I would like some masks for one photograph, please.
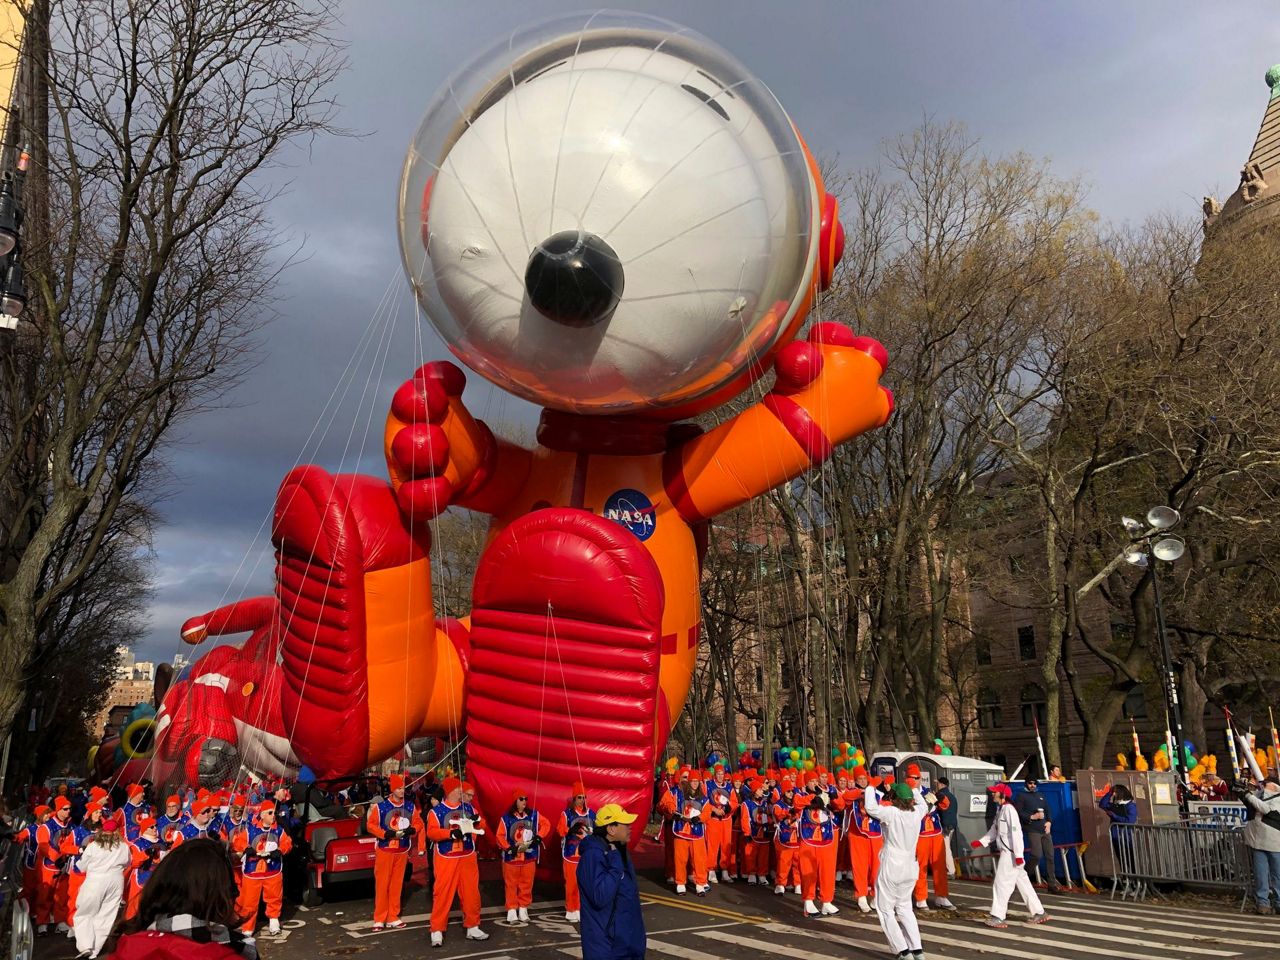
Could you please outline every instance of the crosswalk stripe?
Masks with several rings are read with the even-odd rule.
[[[721,931],[697,932],[697,936],[722,942],[730,943],[762,953],[793,958],[797,955],[797,948],[793,945],[771,943],[753,938],[740,936]],[[825,955],[813,953],[809,955],[816,958],[821,958]],[[704,953],[700,960],[707,960]]]
[[[1152,923],[1162,929],[1166,927],[1185,928],[1203,933],[1205,922],[1220,924],[1224,921],[1224,913],[1206,915],[1203,920],[1190,917],[1179,908],[1176,915],[1179,919],[1170,919],[1170,911],[1139,908],[1104,899],[1076,899],[1069,902],[1061,898],[1053,898],[1043,902],[1046,906],[1058,910],[1108,918]],[[1233,920],[1238,933],[1251,928],[1260,932],[1271,931],[1271,926],[1248,915],[1236,913]],[[991,898],[953,892],[954,897],[989,907]]]
[[[924,943],[926,954],[936,944],[970,951],[987,952],[995,948],[985,944],[959,940],[930,934]],[[1045,954],[1023,950],[1010,946],[1001,945],[997,950],[1003,957],[1016,958],[1016,960],[1062,960],[1062,953]],[[828,918],[826,922],[832,924],[857,928],[857,924],[851,921],[844,921],[837,918]],[[1133,959],[1132,953],[1112,955]],[[1089,948],[1091,954],[1103,952]],[[1061,947],[1061,944],[1047,944],[1051,947]],[[1017,935],[1013,935],[1013,939],[1021,939]],[[945,927],[949,924],[938,924]]]
[[[881,935],[873,940],[864,940],[844,937],[824,931],[818,926],[789,926],[785,924],[775,923],[766,925],[763,929],[771,933],[782,935],[796,935],[836,945],[864,949],[876,954],[884,953],[887,949],[887,943],[877,925],[876,932]],[[949,960],[951,959],[931,950],[928,954],[931,960]]]
[[[1105,903],[1118,909],[1126,909],[1142,915],[1165,917],[1167,910],[1163,907],[1145,905],[1139,902],[1116,900],[1112,900],[1106,892],[1086,898],[1082,895],[1075,895],[1079,900],[1087,902]],[[1192,919],[1199,918],[1212,921],[1221,921],[1223,912],[1196,908],[1185,908],[1178,906],[1178,915]],[[974,899],[991,899],[990,886],[966,885],[965,890],[961,895]],[[1236,910],[1240,904],[1238,898],[1229,909]],[[1051,902],[1057,902],[1058,898],[1054,897]]]
[[[647,938],[647,952],[673,957],[679,960],[711,960],[706,950],[697,950],[668,943],[652,938]]]
[[[1038,927],[1034,940],[1044,946],[1053,946],[1078,950],[1088,950],[1090,954],[1100,956],[1119,956],[1123,960],[1133,960],[1134,950],[1119,951],[1095,946],[1090,943],[1075,943],[1064,940],[1056,940],[1051,934],[1061,932],[1062,936],[1078,937],[1082,940],[1098,940],[1114,943],[1126,943],[1149,948],[1153,944],[1148,940],[1136,940],[1132,937],[1116,937],[1103,933],[1095,933],[1063,927]],[[1028,934],[1003,931],[978,923],[971,932],[980,937],[990,937],[1001,940],[1027,941]],[[1167,950],[1193,951],[1198,955],[1223,956],[1239,956],[1239,951],[1221,950],[1207,950],[1203,946],[1177,944],[1166,946]],[[955,925],[934,920],[917,919],[922,927],[949,929],[954,932]]]
[[[1096,907],[1064,904],[1057,900],[1045,902],[1046,910],[1056,918],[1060,916],[1067,922],[1135,932],[1149,933],[1164,937],[1219,945],[1252,947],[1257,945],[1257,940],[1232,939],[1205,933],[1203,923],[1187,922],[1179,924],[1190,927],[1191,931],[1166,929],[1178,921],[1167,920],[1164,916],[1145,913],[1134,920],[1159,924],[1153,927],[1137,926],[1127,922],[1130,918],[1119,910],[1102,906]],[[1269,935],[1275,932],[1273,926],[1258,923],[1253,928],[1261,935]],[[962,894],[952,894],[958,898],[969,900],[979,899]],[[1105,917],[1109,919],[1086,919],[1091,917]],[[1246,924],[1240,923],[1244,930],[1250,929]],[[1219,916],[1216,921],[1221,923],[1224,918]],[[1239,921],[1245,921],[1248,917],[1241,917]],[[986,904],[986,899],[978,902]]]

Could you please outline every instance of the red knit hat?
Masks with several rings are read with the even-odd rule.
[[[53,808],[55,812],[64,809],[70,809],[71,805],[70,801],[65,796],[57,796],[53,802]]]
[[[689,774],[689,779],[691,783],[696,782],[700,783],[703,779],[702,771],[697,770],[691,770]]]
[[[111,832],[118,830],[120,825],[114,817],[110,817],[102,821],[101,827],[102,831]]]
[[[180,807],[182,803],[181,797],[177,794],[167,796],[166,801],[166,805],[176,805]]]
[[[443,792],[446,797],[451,793],[461,788],[462,784],[458,778],[454,777],[446,777],[441,784]]]
[[[50,814],[53,812],[52,808],[47,805],[42,804],[36,806],[33,811],[35,816],[38,817],[44,814]]]
[[[109,797],[108,791],[98,785],[91,788],[89,793],[90,799],[96,801],[105,799]]]
[[[129,785],[126,792],[129,799],[131,799],[136,796],[141,796],[145,794],[145,789],[142,785],[135,783]]]
[[[247,806],[248,800],[247,796],[243,794],[238,794],[230,798],[229,806],[238,807],[242,808]]]
[[[754,777],[747,782],[749,789],[754,792],[762,790],[765,785],[764,780],[758,777]]]
[[[511,790],[511,798],[513,803],[521,798],[527,798],[527,792],[524,788],[518,787]]]
[[[144,817],[137,822],[137,827],[140,834],[150,828],[156,826],[157,822],[153,817]]]
[[[255,807],[255,813],[260,814],[269,811],[275,813],[277,806],[275,799],[269,799],[261,802]]]
[[[392,791],[405,789],[405,777],[400,774],[392,774],[389,778],[389,786]]]

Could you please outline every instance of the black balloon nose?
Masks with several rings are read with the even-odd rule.
[[[589,327],[608,319],[617,307],[624,288],[624,269],[615,251],[599,236],[576,230],[567,230],[556,234],[541,242],[530,255],[525,275],[525,285],[531,304],[548,319],[575,328]]]

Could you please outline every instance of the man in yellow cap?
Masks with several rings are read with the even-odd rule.
[[[612,802],[596,811],[594,830],[580,842],[577,881],[581,899],[580,926],[583,960],[640,960],[645,956],[646,939],[634,866],[628,850],[632,823],[638,818]]]

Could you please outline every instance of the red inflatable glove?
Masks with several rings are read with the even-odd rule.
[[[973,840],[970,845],[974,849],[978,849],[982,847],[981,841],[977,840]]]
[[[446,360],[424,364],[394,394],[388,419],[384,444],[388,467],[402,513],[413,522],[432,520],[459,497],[479,487],[490,476],[497,444],[487,425],[470,417],[460,399],[467,379],[460,368]]]
[[[1024,862],[1023,858],[1015,858],[1015,865],[1019,866],[1023,866]]]

